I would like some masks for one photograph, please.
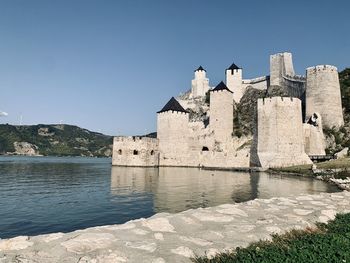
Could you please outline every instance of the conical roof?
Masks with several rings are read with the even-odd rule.
[[[226,69],[229,70],[242,69],[235,64],[236,63],[231,63],[233,64],[228,68]]]
[[[176,111],[181,112],[188,113],[180,104],[173,96],[161,110],[156,113],[159,113],[169,111]]]
[[[232,93],[233,93],[232,91],[228,89],[228,88],[224,83],[222,80],[213,90],[210,91],[217,91],[226,90]]]
[[[194,71],[207,71],[201,66],[200,66]]]

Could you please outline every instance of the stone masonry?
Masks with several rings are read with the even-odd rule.
[[[154,167],[159,165],[158,139],[144,137],[130,136],[132,137],[115,137],[113,145],[113,152],[112,165],[123,164],[127,166]]]
[[[344,124],[341,101],[338,74],[336,67],[325,65],[308,68],[305,76],[295,74],[291,53],[285,52],[270,56],[270,76],[262,76],[251,79],[243,79],[243,69],[234,64],[225,70],[226,83],[221,82],[211,90],[206,70],[201,66],[195,70],[194,77],[190,91],[181,96],[179,100],[171,98],[161,111],[157,112],[157,139],[144,140],[140,139],[133,141],[127,138],[118,137],[114,140],[113,165],[130,166],[173,166],[227,168],[247,168],[251,166],[260,166],[264,168],[286,166],[311,163],[309,156],[325,156],[325,141],[322,128],[340,127]],[[257,128],[253,138],[249,136],[236,137],[233,123],[234,109],[248,87],[266,91],[265,101],[260,100],[258,104]],[[278,97],[268,98],[269,90],[285,90],[284,98]],[[313,121],[313,117],[317,115],[318,121]],[[206,103],[209,95],[210,105]],[[142,154],[130,154],[136,151]]]
[[[306,154],[304,148],[304,138],[302,122],[301,105],[301,101],[296,98],[273,97],[273,98],[258,99],[258,136],[258,144],[257,148],[260,164],[264,167],[271,168],[275,167],[290,166],[304,164],[312,164],[311,160]]]
[[[226,204],[214,207],[194,209],[175,214],[161,213],[146,219],[139,219],[120,225],[99,226],[69,233],[56,233],[30,237],[25,235],[9,239],[0,240],[0,263],[16,262],[39,263],[51,263],[55,262],[70,263],[100,263],[137,262],[152,263],[177,262],[191,262],[190,258],[196,255],[212,257],[218,253],[230,250],[236,247],[245,247],[252,242],[262,239],[271,239],[271,234],[280,233],[293,229],[303,229],[307,227],[314,227],[315,222],[326,222],[334,217],[336,213],[350,213],[350,193],[345,191],[337,193],[323,193],[315,195],[303,195],[291,197],[277,197],[269,199],[257,199],[243,203],[233,204]]]
[[[325,65],[320,66],[312,67],[306,69],[307,78],[306,87],[306,118],[309,118],[313,113],[318,112],[322,118],[324,126],[331,128],[334,126],[339,127],[344,124],[342,108],[341,103],[341,99],[339,79],[337,68],[333,66]]]

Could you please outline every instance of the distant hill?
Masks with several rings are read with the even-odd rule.
[[[112,154],[112,149],[113,137],[91,131],[71,125],[43,125],[43,124],[27,126],[17,126],[6,124],[0,124],[0,154],[40,155],[49,156],[83,156],[110,157]]]

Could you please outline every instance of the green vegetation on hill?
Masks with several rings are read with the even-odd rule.
[[[262,98],[265,97],[266,91],[260,90],[255,89],[249,86],[238,104],[236,104],[233,123],[234,127],[234,136],[240,137],[243,135],[248,135],[253,134],[254,130],[254,125],[256,121],[256,116],[257,102],[258,98]]]
[[[222,253],[211,259],[204,257],[197,257],[191,261],[198,263],[212,263],[216,262],[227,263],[262,262],[266,263],[281,262],[317,262],[321,263],[336,262],[350,262],[350,214],[338,214],[335,220],[331,221],[327,224],[323,224],[319,223],[315,229],[297,230],[290,231],[283,235],[273,235],[272,241],[262,241],[254,243],[246,248],[236,248],[232,253]]]
[[[275,96],[289,96],[288,91],[278,86],[271,86],[267,92],[249,87],[241,99],[239,103],[235,105],[234,120],[233,119],[234,131],[234,135],[238,137],[245,135],[250,135],[254,133],[256,118],[256,103],[258,98],[261,98]],[[341,150],[345,147],[350,147],[350,68],[347,68],[339,73],[340,89],[341,87],[342,104],[344,111],[344,116],[345,126],[338,128],[325,128],[324,133],[326,137],[327,146],[326,150],[327,154],[333,154]]]
[[[341,87],[342,104],[344,115],[344,123],[345,123],[343,127],[337,128],[333,127],[333,128],[324,129],[324,133],[326,137],[327,144],[327,148],[326,150],[327,154],[333,154],[339,151],[345,147],[350,147],[350,68],[347,68],[339,73],[340,89]]]
[[[48,156],[52,155],[57,156],[96,156],[100,157],[105,156],[111,156],[112,142],[112,137],[80,128],[76,126],[66,125],[41,125],[43,124],[28,126],[15,126],[6,124],[2,124],[0,127],[0,154],[21,154],[16,150],[15,143],[25,142],[31,144],[35,150],[36,154]]]
[[[240,137],[243,135],[252,135],[254,132],[256,120],[257,110],[257,101],[259,98],[263,98],[277,96],[290,96],[287,90],[279,86],[270,86],[268,91],[256,89],[250,86],[246,91],[238,104],[236,104],[233,123],[234,123],[234,136]]]
[[[339,75],[340,86],[341,90],[342,100],[342,105],[345,111],[345,113],[350,114],[350,68],[346,68],[346,69],[340,72]]]

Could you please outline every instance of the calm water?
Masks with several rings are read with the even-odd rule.
[[[0,157],[0,239],[20,235],[34,235],[55,232],[66,232],[93,226],[109,224],[123,223],[129,220],[144,217],[148,217],[158,212],[177,212],[193,208],[213,206],[225,203],[240,202],[256,198],[267,198],[277,196],[288,196],[303,193],[331,192],[338,191],[334,186],[327,185],[323,182],[300,177],[271,175],[264,173],[247,173],[220,171],[211,171],[183,168],[129,168],[115,167],[111,168],[110,159],[80,158],[26,157]]]

